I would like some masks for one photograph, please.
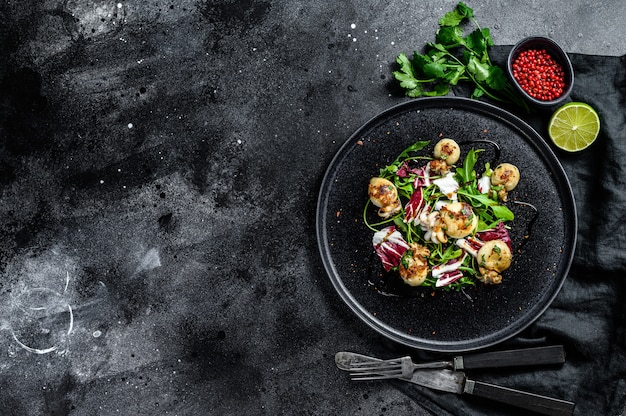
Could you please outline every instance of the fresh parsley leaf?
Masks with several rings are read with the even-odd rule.
[[[419,81],[412,76],[403,72],[394,72],[394,76],[399,82],[400,80],[400,86],[408,90],[412,90],[415,89],[419,87]]]
[[[482,82],[486,81],[489,77],[490,73],[489,72],[490,65],[486,63],[480,61],[476,56],[472,56],[469,61],[467,67],[468,72],[472,74],[476,81]]]
[[[465,41],[463,37],[463,32],[461,27],[457,26],[446,26],[439,29],[436,34],[436,41],[442,45],[446,47],[455,46],[465,44]]]
[[[488,47],[493,46],[493,42],[489,33],[489,29],[476,29],[468,35],[465,39],[465,43],[469,49],[471,49],[475,55],[481,59],[485,58],[489,57],[485,55]]]
[[[406,54],[402,53],[401,52],[396,59],[396,61],[400,66],[401,71],[407,75],[414,77],[412,64]]]
[[[498,91],[504,90],[507,86],[508,80],[505,73],[500,67],[496,66],[491,66],[489,69],[489,75],[487,79],[487,85],[491,88]]]
[[[425,65],[424,64],[423,70],[425,75],[428,76],[435,78],[444,78],[445,74],[444,68],[445,68],[443,65],[435,62],[432,62]]]
[[[458,26],[465,18],[469,18],[473,17],[473,10],[460,1],[455,9],[445,14],[439,21],[440,26]]]
[[[452,68],[452,70],[447,73],[445,78],[448,83],[453,86],[458,84],[458,83],[462,78],[465,72],[465,67],[460,65]]]
[[[434,43],[427,43],[427,51],[422,55],[415,50],[411,59],[402,52],[396,60],[401,69],[392,73],[399,82],[408,97],[443,95],[448,94],[451,86],[455,86],[464,81],[474,83],[471,98],[477,99],[485,96],[497,101],[513,102],[530,112],[528,105],[515,91],[501,68],[492,64],[488,51],[494,44],[489,28],[481,28],[475,20],[473,10],[462,2],[459,2],[454,9],[446,13],[438,21],[440,28],[437,30]],[[463,26],[467,19],[476,27],[465,36]]]
[[[474,99],[478,99],[484,95],[485,93],[484,89],[478,86],[476,86],[471,95],[471,98]]]
[[[425,96],[444,96],[448,94],[449,92],[449,86],[443,83],[436,83],[433,90],[423,92],[424,97]]]

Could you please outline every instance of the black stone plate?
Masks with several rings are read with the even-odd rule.
[[[439,97],[412,100],[383,112],[368,122],[351,136],[334,157],[323,179],[317,207],[317,237],[323,263],[337,292],[354,313],[373,329],[392,340],[411,347],[439,352],[462,352],[491,346],[514,336],[534,322],[549,306],[560,290],[572,262],[576,241],[577,219],[574,199],[568,179],[555,155],[539,134],[521,119],[493,105],[464,98]],[[514,163],[521,171],[521,182],[510,195],[509,208],[517,215],[511,226],[514,254],[513,264],[503,275],[503,284],[490,286],[480,284],[462,291],[445,291],[405,285],[394,272],[385,273],[371,245],[373,232],[364,225],[363,215],[369,179],[394,160],[400,152],[417,140],[430,140],[431,144],[423,153],[430,155],[439,137],[450,137],[460,143],[464,155],[471,146],[485,149],[476,166],[481,168],[486,161]],[[370,222],[378,222],[374,208],[370,206],[367,214]]]

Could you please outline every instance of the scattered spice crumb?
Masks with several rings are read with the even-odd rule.
[[[340,210],[336,212],[336,217],[338,218],[341,214],[341,210]]]
[[[364,142],[362,140],[358,140],[357,143],[357,145],[363,146]]]

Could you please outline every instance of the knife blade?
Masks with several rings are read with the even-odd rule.
[[[425,369],[415,372],[410,380],[405,380],[414,384],[436,390],[458,394],[468,394],[489,399],[546,415],[553,416],[572,416],[575,407],[575,403],[567,401],[487,383],[468,379],[463,372],[446,369],[441,370]]]

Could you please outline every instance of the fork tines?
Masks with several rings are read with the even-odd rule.
[[[382,379],[400,378],[406,376],[406,363],[403,362],[407,360],[410,362],[410,357],[403,357],[396,359],[384,360],[373,362],[360,362],[350,364],[350,370],[351,379],[357,381],[375,380]]]

